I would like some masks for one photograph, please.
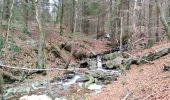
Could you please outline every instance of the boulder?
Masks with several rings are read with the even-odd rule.
[[[111,61],[107,62],[104,64],[103,63],[103,68],[108,69],[115,69],[119,68],[122,63],[122,62],[124,58],[120,57],[117,57]]]
[[[81,82],[85,82],[89,81],[89,77],[85,75],[84,76],[80,76],[80,78],[76,80],[76,83]]]
[[[96,60],[92,60],[88,58],[86,59],[81,61],[80,64],[80,68],[87,68],[91,70],[96,69],[97,69],[97,64]]]
[[[121,54],[119,52],[116,52],[112,53],[103,55],[102,60],[108,61],[106,60],[112,60],[119,56],[121,56]]]
[[[105,71],[98,70],[94,71],[89,71],[87,74],[92,77],[96,79],[95,82],[98,84],[106,84],[111,83],[111,82],[116,80],[118,76],[118,73],[113,73],[113,71]]]

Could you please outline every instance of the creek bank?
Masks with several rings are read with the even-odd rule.
[[[128,56],[130,57],[124,57],[117,52],[109,54],[103,55],[98,61],[97,58],[91,58],[83,59],[80,63],[75,66],[80,69],[84,68],[88,70],[86,70],[80,73],[81,72],[72,71],[68,71],[64,73],[63,77],[57,77],[54,79],[38,82],[34,82],[30,83],[26,82],[22,85],[23,84],[16,85],[18,86],[9,87],[4,90],[4,94],[3,97],[8,99],[9,98],[15,97],[16,95],[19,96],[31,94],[38,94],[36,93],[44,94],[48,94],[47,88],[48,90],[49,86],[49,83],[53,89],[52,93],[56,94],[55,97],[60,97],[58,91],[62,91],[67,92],[70,88],[71,86],[76,85],[76,87],[83,88],[91,89],[99,91],[101,91],[102,86],[110,83],[116,80],[119,75],[121,75],[121,66],[125,66],[126,70],[130,68],[131,64],[141,64],[150,62],[157,59],[170,53],[170,47],[166,47],[164,48],[160,48],[154,52],[152,52],[146,53],[140,56],[134,57],[130,55]],[[165,71],[169,71],[169,65],[167,68],[167,65],[164,69]],[[98,65],[102,65],[103,66],[98,66]]]

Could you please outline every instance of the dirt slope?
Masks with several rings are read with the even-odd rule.
[[[163,72],[162,68],[164,63],[169,63],[170,61],[170,54],[154,61],[154,64],[147,64],[136,66],[138,65],[133,65],[131,69],[117,79],[119,80],[105,87],[101,93],[97,94],[91,94],[88,98],[88,100],[170,100],[170,72]],[[128,98],[123,98],[129,93],[131,94],[126,97]]]

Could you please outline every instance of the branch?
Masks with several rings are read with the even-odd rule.
[[[126,100],[132,93],[133,92],[128,92],[124,98],[121,100]]]

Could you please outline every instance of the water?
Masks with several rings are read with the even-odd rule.
[[[79,75],[75,75],[74,78],[69,81],[65,83],[62,84],[65,86],[69,86],[76,83],[76,81],[81,77]]]
[[[30,96],[26,95],[24,96],[19,98],[19,100],[54,100],[52,98],[46,95],[32,95]],[[55,98],[55,100],[67,100],[64,98],[57,98],[59,97]]]
[[[97,56],[97,70],[101,70],[102,68],[102,63],[101,56]]]
[[[19,100],[52,100],[52,98],[48,97],[50,96],[44,95],[32,95],[30,96],[26,95],[24,96],[19,98]]]

